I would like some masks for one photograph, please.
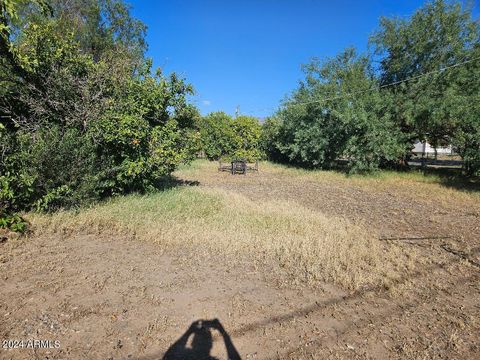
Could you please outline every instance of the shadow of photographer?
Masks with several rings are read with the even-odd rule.
[[[200,320],[194,321],[183,335],[173,344],[170,347],[164,355],[163,360],[177,360],[182,359],[186,360],[193,359],[198,359],[213,360],[217,359],[210,354],[213,344],[212,329],[218,331],[222,336],[227,354],[227,359],[232,360],[237,360],[242,359],[232,342],[230,337],[218,319],[214,319],[212,320]],[[191,346],[188,346],[188,341],[192,335]]]

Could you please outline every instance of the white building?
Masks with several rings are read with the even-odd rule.
[[[435,148],[433,147],[427,142],[424,143],[419,141],[414,142],[414,148],[412,152],[417,154],[421,154],[424,152],[427,154],[435,154]],[[437,147],[436,149],[438,154],[450,155],[454,154],[454,151],[451,145],[450,145],[446,147]]]

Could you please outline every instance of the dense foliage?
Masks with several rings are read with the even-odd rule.
[[[207,158],[213,160],[217,160],[221,158],[231,158],[245,159],[249,161],[258,160],[261,156],[260,146],[261,126],[256,118],[247,116],[240,116],[233,118],[222,112],[213,112],[200,119],[199,124],[201,143],[201,148]]]
[[[291,162],[306,167],[333,167],[339,159],[348,160],[347,165],[351,171],[366,171],[375,169],[384,161],[393,161],[404,153],[405,149],[401,142],[402,135],[390,117],[388,111],[389,99],[379,91],[367,58],[356,56],[354,49],[347,49],[344,53],[322,64],[315,61],[305,67],[306,79],[293,96],[278,113],[278,117],[284,120],[276,131],[275,147]],[[359,96],[343,97],[338,94],[361,92],[365,89],[372,89]]]
[[[173,171],[178,164],[189,160],[197,149],[198,135],[194,127],[195,109],[187,103],[186,96],[193,93],[192,87],[174,74],[166,76],[159,71],[152,71],[150,61],[143,56],[145,49],[145,25],[130,16],[128,7],[120,0],[86,0],[25,2],[8,0],[1,2],[0,25],[0,49],[2,54],[0,62],[0,218],[6,219],[3,228],[16,219],[13,213],[27,209],[52,210],[60,207],[73,206],[102,197],[134,191],[145,191],[156,188],[162,179]]]
[[[358,56],[353,49],[348,49],[334,58],[321,62],[315,60],[305,66],[306,78],[277,113],[275,122],[271,121],[265,129],[271,136],[262,142],[270,157],[308,167],[329,168],[342,159],[350,172],[370,171],[384,165],[404,163],[416,140],[429,141],[434,147],[452,144],[465,161],[465,169],[470,174],[480,173],[480,118],[479,114],[480,92],[480,31],[479,22],[473,20],[471,12],[462,8],[460,4],[436,0],[427,3],[410,18],[382,18],[379,29],[370,39],[376,53],[371,56]],[[380,68],[374,69],[371,60],[373,56],[380,59]]]
[[[439,145],[453,144],[465,160],[467,172],[472,173],[480,169],[473,158],[478,158],[480,151],[478,139],[478,127],[480,123],[478,104],[480,89],[479,84],[480,42],[480,23],[472,19],[472,13],[463,9],[460,3],[438,0],[427,3],[409,19],[381,18],[380,28],[372,37],[372,42],[378,55],[382,56],[380,74],[380,80],[382,85],[410,78],[416,79],[385,89],[395,97],[395,106],[391,108],[391,112],[404,133],[411,139],[425,139],[435,147]],[[465,130],[474,136],[465,138]],[[449,70],[439,71],[445,68]]]

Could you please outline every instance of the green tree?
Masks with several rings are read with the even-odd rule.
[[[213,112],[200,119],[198,126],[199,126],[202,148],[207,158],[211,160],[217,160],[223,157],[231,155],[236,147],[235,141],[235,136],[233,128],[233,120],[230,116],[223,112]]]
[[[282,126],[282,122],[278,116],[269,117],[263,122],[259,144],[260,151],[270,160],[274,161],[285,162],[286,160],[279,150],[277,145],[279,144],[280,138],[280,133]]]
[[[306,79],[279,112],[280,126],[276,131],[275,150],[287,158],[289,162],[308,167],[329,168],[335,166],[338,160],[346,160],[349,171],[354,172],[376,170],[382,163],[399,159],[406,151],[400,131],[391,120],[388,110],[389,98],[382,96],[367,57],[357,55],[354,49],[348,49],[332,59],[322,62],[315,60],[305,66]]]
[[[458,69],[453,88],[449,90],[457,95],[455,96],[447,96],[444,106],[451,106],[451,116],[455,119],[457,124],[455,130],[451,139],[451,143],[462,157],[464,161],[465,170],[468,175],[480,175],[480,90],[480,55],[480,44],[477,44],[475,48],[472,52],[471,58],[477,60],[473,61]]]
[[[208,159],[217,160],[221,158],[227,158],[231,159],[236,158],[250,161],[254,161],[262,157],[260,146],[261,126],[257,118],[248,116],[239,116],[234,119],[228,115],[222,112],[213,112],[202,118],[198,123],[201,141],[201,147]]]
[[[244,115],[236,117],[233,121],[232,125],[234,136],[234,142],[233,157],[244,159],[248,161],[255,161],[262,157],[260,148],[261,126],[257,118],[249,116],[242,116]]]
[[[0,18],[0,48],[8,54],[0,60],[1,89],[0,118],[1,153],[0,158],[0,218],[12,218],[12,213],[28,209],[51,210],[66,206],[75,206],[107,196],[134,191],[146,191],[157,188],[162,179],[173,171],[177,165],[192,158],[198,142],[198,135],[194,127],[198,112],[187,100],[187,96],[193,93],[193,87],[175,74],[166,75],[151,69],[151,60],[143,58],[143,35],[145,27],[130,16],[127,5],[120,1],[78,1],[65,3],[58,1],[32,3],[15,1],[2,2]]]
[[[464,80],[465,65],[455,66],[475,59],[475,48],[479,44],[480,34],[479,22],[472,19],[471,10],[461,8],[461,3],[437,0],[428,2],[409,19],[389,18],[381,18],[380,29],[372,36],[371,41],[375,46],[377,55],[382,56],[381,65],[381,83],[386,84],[411,79],[398,85],[385,88],[395,96],[392,111],[395,120],[412,142],[417,139],[427,140],[434,146],[455,143],[458,135],[470,114],[460,112],[459,108],[467,109],[462,104],[470,90],[466,87],[472,83]],[[471,94],[474,98],[469,101],[475,101],[475,95]],[[476,70],[469,65],[468,69]]]

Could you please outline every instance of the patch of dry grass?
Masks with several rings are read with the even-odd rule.
[[[292,280],[313,284],[322,281],[329,281],[349,289],[358,289],[364,286],[387,286],[398,278],[404,269],[400,269],[398,254],[394,247],[386,247],[376,239],[373,232],[360,225],[355,225],[342,218],[330,217],[289,202],[281,201],[267,201],[256,203],[239,194],[227,190],[196,187],[181,187],[145,196],[129,196],[115,199],[78,212],[61,212],[51,215],[30,214],[30,219],[38,232],[58,233],[85,232],[92,233],[107,232],[131,234],[139,239],[156,242],[165,249],[176,250],[186,247],[199,253],[208,252],[228,257],[228,259],[248,259],[259,265],[272,264]]]
[[[456,182],[452,180],[450,184],[444,182],[439,175],[430,174],[424,175],[419,171],[399,172],[385,170],[369,175],[347,175],[337,171],[315,170],[308,170],[267,162],[261,162],[259,175],[257,181],[261,181],[264,176],[281,180],[293,181],[298,184],[305,182],[321,184],[326,184],[343,189],[352,188],[357,188],[373,194],[394,192],[404,198],[445,207],[446,208],[469,208],[480,216],[480,183],[477,190],[474,184],[467,184],[467,180],[458,179],[457,188],[451,184]],[[204,160],[197,160],[191,166],[181,168],[174,174],[180,178],[193,178],[205,183],[216,184],[219,179],[216,162],[211,162]],[[244,179],[238,175],[236,182],[240,183],[252,181],[248,178]],[[464,187],[461,185],[470,185]]]
[[[358,186],[365,190],[369,190],[374,192],[391,190],[400,192],[405,196],[414,199],[441,203],[442,205],[455,203],[462,206],[474,205],[478,206],[480,202],[480,184],[478,184],[477,191],[473,191],[474,185],[470,184],[469,188],[460,186],[467,184],[466,179],[462,180],[458,179],[458,188],[453,187],[454,181],[450,183],[442,181],[441,176],[432,174],[424,174],[418,171],[400,172],[384,170],[368,175],[349,175],[336,171],[314,170],[306,170],[297,168],[293,168],[282,165],[265,162],[262,165],[262,170],[269,172],[275,172],[280,176],[284,176],[321,182],[332,182],[337,183],[342,186]],[[203,165],[200,163],[195,166]]]

